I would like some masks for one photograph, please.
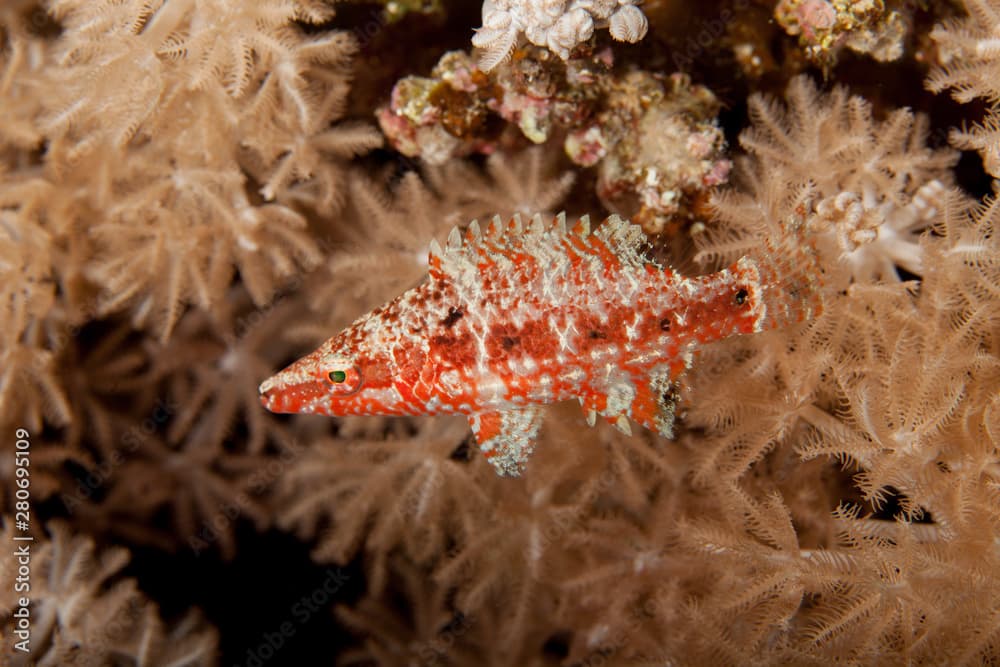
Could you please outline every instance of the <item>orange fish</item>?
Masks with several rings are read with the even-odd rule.
[[[453,228],[444,249],[432,241],[429,257],[429,279],[367,315],[259,386],[263,405],[273,412],[316,413],[334,416],[466,414],[482,451],[500,475],[519,475],[529,457],[541,422],[541,405],[574,398],[580,401],[592,426],[598,413],[627,434],[632,420],[667,437],[672,436],[677,382],[698,347],[733,335],[753,333],[799,321],[819,311],[818,273],[808,253],[770,253],[763,259],[742,258],[725,270],[698,277],[684,277],[644,257],[645,236],[641,228],[613,215],[592,232],[586,216],[568,230],[564,214],[548,222],[537,215],[525,226],[517,215],[506,224],[496,217],[484,232],[473,221],[464,233]]]

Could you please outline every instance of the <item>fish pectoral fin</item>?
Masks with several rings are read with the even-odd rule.
[[[674,434],[673,429],[678,399],[673,373],[669,364],[654,368],[650,371],[643,382],[637,382],[637,389],[630,416],[644,427],[668,438],[672,438]]]
[[[473,414],[468,418],[480,449],[499,475],[515,477],[521,474],[533,450],[535,438],[542,423],[542,408],[535,406],[493,412]]]

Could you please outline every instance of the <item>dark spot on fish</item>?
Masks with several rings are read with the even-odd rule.
[[[591,330],[588,335],[590,339],[606,339],[607,335],[604,332],[596,330]]]
[[[443,327],[450,328],[464,315],[463,309],[459,308],[450,307],[448,314],[442,321]]]
[[[659,326],[662,331],[670,331],[671,327],[671,322],[669,318],[664,318],[659,321]]]
[[[661,394],[661,406],[667,406],[676,405],[679,399],[679,396],[673,383],[671,383],[667,389]]]
[[[440,359],[446,360],[451,365],[457,368],[469,367],[476,362],[476,349],[474,340],[469,332],[465,332],[460,335],[445,334],[431,337],[430,342],[433,353],[438,355]]]
[[[503,336],[501,342],[502,345],[505,350],[510,350],[521,341],[517,338],[509,336]]]

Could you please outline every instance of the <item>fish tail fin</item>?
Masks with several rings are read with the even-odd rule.
[[[766,314],[761,324],[761,329],[781,328],[815,318],[823,312],[823,272],[816,248],[799,232],[793,232],[778,238],[765,239],[759,252],[754,254],[760,277],[762,300],[766,308]]]

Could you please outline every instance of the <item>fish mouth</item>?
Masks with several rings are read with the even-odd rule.
[[[319,382],[311,381],[292,383],[283,382],[280,373],[264,381],[258,388],[261,405],[273,413],[315,413],[321,400],[326,394],[325,388]]]
[[[259,396],[262,406],[272,412],[278,413],[284,411],[277,409],[276,403],[277,393],[276,389],[270,388],[265,388],[266,382],[261,384],[258,390],[259,392]]]

